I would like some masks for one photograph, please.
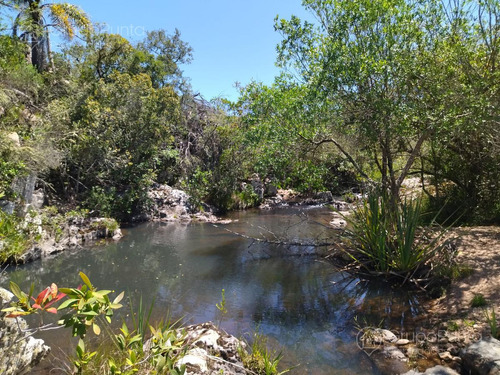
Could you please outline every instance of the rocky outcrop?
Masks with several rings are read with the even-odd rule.
[[[151,199],[152,205],[149,211],[141,215],[134,217],[133,221],[139,222],[142,221],[165,221],[169,222],[178,221],[188,222],[193,220],[205,222],[217,222],[220,220],[213,214],[214,210],[209,206],[205,204],[196,207],[191,204],[190,197],[186,192],[171,187],[166,185],[155,184],[148,193],[148,197]]]
[[[24,374],[34,367],[49,354],[50,348],[44,344],[43,340],[37,339],[27,334],[28,326],[25,320],[18,318],[6,318],[5,313],[0,313],[0,374],[7,375],[11,375]],[[10,302],[13,297],[11,293],[4,289],[0,288],[0,309],[2,309]]]
[[[500,375],[500,341],[493,338],[481,340],[469,346],[469,347],[462,351],[461,356],[463,360],[463,365],[467,372],[473,375]]]
[[[33,218],[29,218],[30,224],[36,228],[35,231],[40,235],[41,239],[34,244],[18,258],[12,261],[15,263],[23,264],[61,252],[69,249],[73,249],[84,244],[94,241],[107,238],[117,240],[122,237],[122,233],[117,223],[113,219],[101,218],[82,218],[84,217],[67,218],[66,222],[59,228],[57,234],[47,232],[43,230],[41,218],[38,216]]]

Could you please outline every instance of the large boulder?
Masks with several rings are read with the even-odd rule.
[[[500,341],[493,338],[481,340],[471,345],[463,351],[461,356],[463,361],[464,368],[472,375],[500,375]]]
[[[27,334],[28,326],[26,321],[20,318],[7,318],[5,313],[0,313],[0,374],[7,375],[16,375],[26,373],[36,365],[49,354],[50,348],[44,344],[43,340],[35,338]],[[13,297],[11,293],[4,289],[0,288],[0,310],[4,308],[10,302]]]

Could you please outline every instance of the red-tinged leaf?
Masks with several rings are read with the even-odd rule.
[[[47,307],[51,306],[51,305],[65,297],[66,297],[66,294],[62,293],[59,293],[56,297],[47,303],[46,302],[45,307]]]
[[[49,308],[44,311],[46,311],[50,313],[57,314],[57,309],[55,308]]]
[[[23,312],[25,311],[21,312],[22,311],[18,312],[12,313],[6,316],[6,318],[18,318],[16,317],[32,314],[29,312]]]
[[[37,303],[36,303],[32,305],[33,308],[38,309],[42,309],[41,305],[40,305]]]
[[[56,298],[56,297],[58,293],[58,288],[56,284],[54,283],[52,283],[50,287],[51,294],[52,298]]]
[[[37,296],[36,301],[35,299],[36,304],[41,305],[43,304],[50,294],[50,289],[49,287],[44,290]]]

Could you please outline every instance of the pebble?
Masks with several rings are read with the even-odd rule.
[[[399,346],[403,346],[408,344],[411,342],[407,339],[399,339],[399,340],[395,342],[395,345]]]

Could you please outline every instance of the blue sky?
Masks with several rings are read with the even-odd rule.
[[[275,15],[288,19],[293,14],[302,18],[311,17],[301,5],[301,0],[153,0],[131,1],[109,0],[68,0],[72,3],[78,5],[89,14],[94,22],[106,23],[106,27],[110,32],[119,33],[131,40],[141,40],[145,31],[163,28],[170,32],[177,28],[181,31],[182,39],[190,44],[193,49],[194,62],[183,67],[185,76],[189,77],[194,91],[199,92],[207,99],[222,96],[233,100],[237,98],[237,91],[234,87],[235,81],[245,85],[253,79],[271,84],[278,71],[274,64],[276,56],[275,48],[281,37],[273,28]]]

